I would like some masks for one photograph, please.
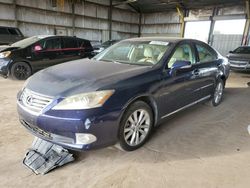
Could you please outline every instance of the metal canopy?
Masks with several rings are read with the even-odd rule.
[[[162,12],[167,10],[176,9],[176,5],[184,9],[202,8],[212,6],[220,6],[222,7],[228,5],[245,5],[245,0],[116,0],[116,2],[118,2],[122,4],[127,4],[131,7],[138,12],[145,13]]]

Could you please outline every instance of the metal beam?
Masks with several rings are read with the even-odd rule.
[[[139,13],[141,12],[140,8],[137,7],[131,3],[128,3],[128,7],[129,6],[135,11]]]

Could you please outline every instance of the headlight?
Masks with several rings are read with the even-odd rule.
[[[4,51],[6,52],[1,52],[0,54],[0,58],[4,58],[8,57],[11,53],[11,51]]]
[[[106,90],[102,91],[98,91],[80,94],[68,97],[63,100],[51,109],[60,110],[64,110],[83,109],[89,109],[94,108],[101,107],[114,92],[114,90]]]

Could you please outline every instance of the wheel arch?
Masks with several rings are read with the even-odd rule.
[[[8,76],[11,72],[11,69],[14,64],[19,62],[23,62],[27,64],[28,64],[31,69],[31,74],[33,74],[33,69],[30,63],[30,62],[23,60],[19,60],[21,61],[13,61],[9,64],[8,69]]]
[[[138,96],[132,99],[127,103],[126,104],[123,108],[124,109],[122,114],[121,117],[120,121],[121,121],[124,114],[130,105],[137,101],[142,101],[149,105],[149,106],[151,109],[153,113],[154,122],[153,126],[155,127],[157,125],[158,119],[158,113],[159,115],[158,111],[157,104],[155,100],[152,96],[148,95],[140,95],[142,96]]]

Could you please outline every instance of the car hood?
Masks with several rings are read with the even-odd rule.
[[[230,53],[229,55],[228,53],[228,58],[231,60],[250,60],[250,54],[240,54]]]
[[[7,45],[0,45],[0,52],[3,50],[7,49],[11,46]]]
[[[94,91],[102,89],[116,89],[112,87],[120,81],[145,72],[150,70],[152,68],[148,66],[139,66],[126,64],[122,64],[110,62],[97,61],[86,59],[80,59],[82,60],[73,61],[54,66],[40,71],[32,76],[26,83],[25,87],[33,91],[41,94],[55,97],[57,96],[64,97],[80,93]]]

